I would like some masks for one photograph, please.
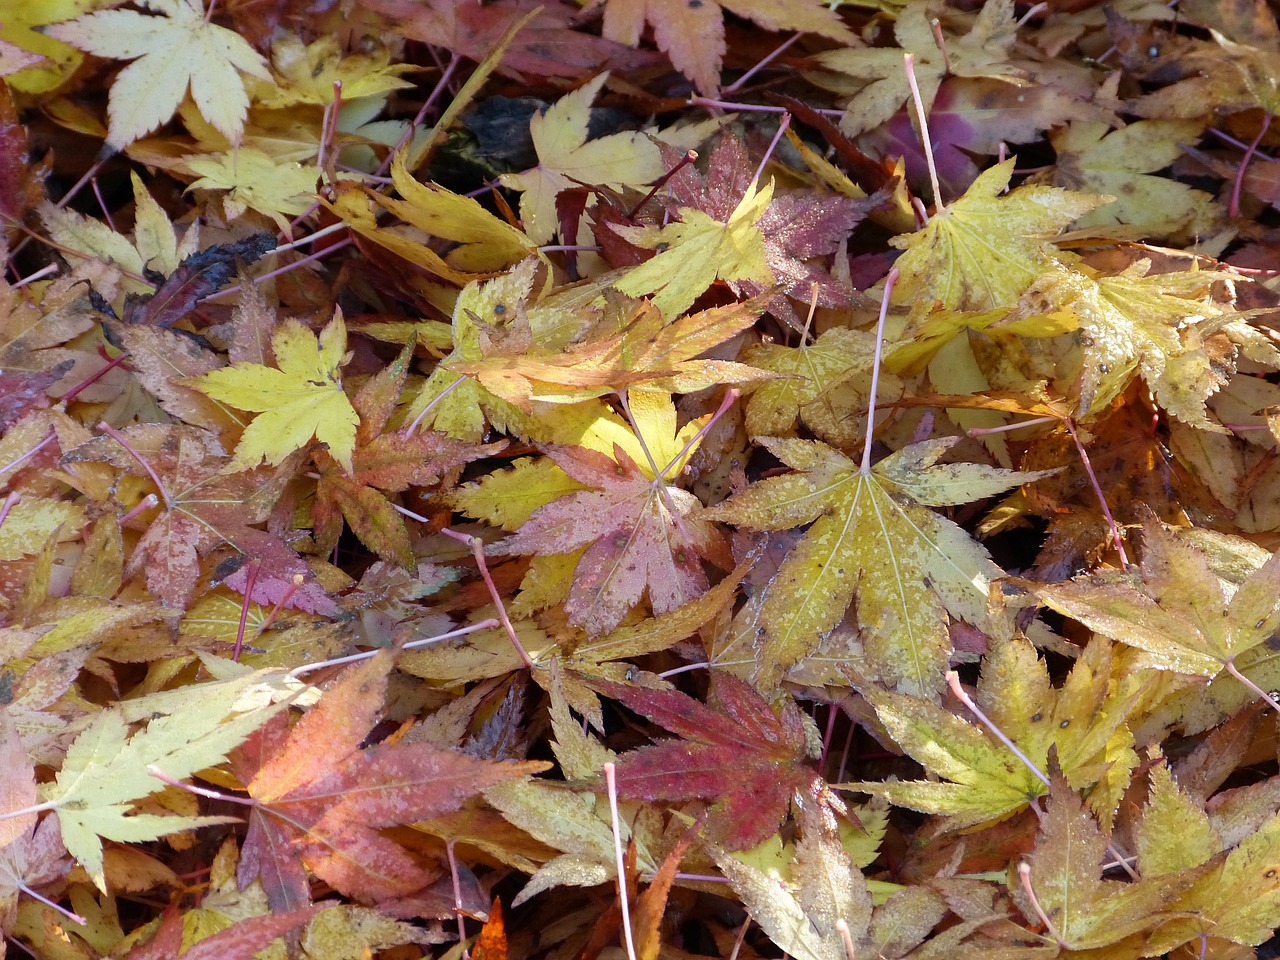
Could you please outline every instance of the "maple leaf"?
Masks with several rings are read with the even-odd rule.
[[[704,592],[709,584],[699,557],[719,558],[723,552],[719,533],[696,515],[702,505],[692,493],[648,477],[619,445],[612,458],[592,449],[548,446],[547,455],[574,480],[592,489],[570,494],[536,510],[514,535],[493,548],[499,554],[566,553],[587,547],[577,565],[566,608],[570,621],[594,636],[611,631],[647,591],[654,613],[666,613]]]
[[[837,446],[851,445],[866,432],[865,417],[853,412],[867,409],[867,389],[875,353],[874,335],[840,326],[825,331],[812,343],[802,342],[796,347],[764,343],[749,347],[743,357],[745,362],[786,377],[759,385],[747,399],[746,428],[752,436],[793,436],[800,421],[823,440]],[[893,373],[883,373],[879,379],[878,402],[883,403],[899,399],[905,387]],[[883,411],[877,421],[882,421],[887,414]]]
[[[1048,768],[1051,752],[1059,758],[1068,781],[1076,789],[1092,788],[1089,805],[1109,825],[1138,760],[1126,721],[1141,704],[1144,678],[1141,674],[1124,676],[1108,642],[1097,640],[1087,647],[1060,688],[1052,688],[1046,666],[1026,641],[1008,641],[995,646],[984,662],[978,688],[978,703],[991,719],[1041,772]],[[996,742],[983,730],[929,700],[885,691],[867,683],[858,686],[896,744],[940,780],[840,784],[841,788],[867,792],[901,806],[946,817],[943,827],[950,831],[1005,818],[1045,793],[1046,785],[1003,742]]]
[[[1101,879],[1107,841],[1077,795],[1062,779],[1055,776],[1036,841],[1035,854],[1031,861],[1029,881],[1051,926],[1048,933],[1066,951],[1082,951],[1125,943],[1130,950],[1142,946],[1146,932],[1172,914],[1169,910],[1179,894],[1194,882],[1194,873],[1178,873],[1140,879],[1132,883]],[[1026,916],[1033,918],[1039,915],[1013,881],[1009,889]]]
[[[305,45],[298,37],[283,35],[273,42],[271,66],[276,76],[277,90],[256,99],[259,106],[270,109],[286,108],[301,104],[324,105],[335,101],[334,83],[340,84],[342,100],[351,100],[382,96],[393,91],[414,86],[402,76],[415,70],[410,64],[391,64],[387,48],[376,48],[343,54],[336,36],[324,35]]]
[[[893,30],[899,48],[870,49],[857,48],[828,51],[813,58],[817,66],[836,72],[837,78],[815,72],[811,79],[838,92],[853,92],[839,125],[849,137],[882,126],[911,96],[903,61],[904,51],[915,57],[914,69],[925,114],[929,113],[942,80],[949,75],[964,77],[994,77],[1016,85],[1024,73],[1008,62],[1016,37],[1017,26],[1013,0],[987,0],[965,35],[936,39],[932,24],[937,24],[941,8],[930,0],[912,0],[898,13]],[[851,91],[845,77],[861,82]]]
[[[362,542],[380,556],[411,570],[415,562],[403,516],[395,510],[386,493],[401,493],[411,486],[424,487],[436,484],[446,472],[503,449],[501,444],[475,445],[451,439],[429,430],[405,436],[403,432],[386,430],[407,376],[412,347],[408,345],[401,355],[363,386],[351,403],[360,418],[350,474],[344,473],[329,452],[317,451],[313,455],[320,474],[316,489],[316,505],[312,512],[317,546],[322,553],[331,552],[338,542],[343,518]]]
[[[593,687],[680,737],[624,753],[617,762],[618,795],[648,800],[714,800],[707,829],[731,850],[752,847],[777,830],[794,797],[816,798],[823,783],[809,763],[811,759],[801,714],[790,697],[782,696],[780,716],[752,686],[731,675],[718,671],[712,674],[707,706],[675,690],[628,686],[601,680],[590,680]]]
[[[621,190],[625,187],[640,188],[656,180],[664,171],[665,165],[659,142],[686,149],[696,146],[718,123],[655,133],[648,131],[625,131],[587,140],[590,105],[610,75],[605,72],[564,97],[530,120],[531,139],[539,160],[537,167],[517,174],[503,174],[499,179],[504,186],[521,191],[520,216],[527,235],[537,244],[548,244],[557,231],[556,194],[581,183]]]
[[[234,764],[254,803],[238,876],[242,887],[261,876],[273,909],[291,909],[310,900],[302,864],[345,895],[368,901],[410,896],[425,887],[437,875],[420,865],[403,847],[379,832],[380,828],[429,819],[458,808],[465,799],[492,785],[548,769],[547,762],[490,762],[428,743],[385,745],[359,749],[379,719],[392,660],[386,650],[362,665],[349,669],[291,729],[284,723],[270,724],[240,750]]]
[[[1079,320],[1084,354],[1079,406],[1080,416],[1096,412],[1111,402],[1136,374],[1141,374],[1163,409],[1185,423],[1221,434],[1225,428],[1210,419],[1205,403],[1229,378],[1239,355],[1272,368],[1280,367],[1280,352],[1269,335],[1252,327],[1244,316],[1216,300],[1206,276],[1197,270],[1152,274],[1150,261],[1139,260],[1117,275],[1094,278],[1079,270],[1050,270],[1034,283],[1028,296],[1074,314]]]
[[[38,823],[36,813],[0,820],[0,929],[13,930],[20,893],[33,893],[33,888],[57,881],[68,873],[71,865],[56,828],[57,820],[49,817]],[[32,764],[8,709],[0,706],[0,759],[6,773],[0,784],[0,813],[8,814],[36,805],[37,788]]]
[[[873,913],[872,898],[867,882],[840,843],[836,830],[824,823],[825,829],[806,829],[795,845],[788,877],[781,877],[753,862],[753,850],[733,856],[716,845],[706,844],[718,868],[731,884],[752,919],[789,956],[811,960],[840,960],[847,957],[845,935],[861,951],[878,945],[868,942]]]
[[[1151,770],[1151,792],[1134,831],[1139,865],[1143,877],[1193,877],[1194,884],[1166,906],[1176,914],[1152,935],[1149,944],[1153,956],[1205,935],[1254,946],[1270,938],[1280,920],[1280,885],[1276,881],[1276,863],[1280,856],[1280,819],[1271,813],[1273,805],[1267,801],[1261,822],[1250,822],[1239,844],[1230,847],[1222,835],[1227,827],[1219,809],[1214,817],[1171,776],[1168,766],[1162,763]]]
[[[767,30],[808,32],[846,43],[854,42],[854,37],[833,9],[816,0],[798,0],[784,5],[765,0],[713,0],[693,6],[681,0],[601,0],[604,5],[602,33],[605,38],[633,47],[638,46],[646,24],[651,26],[658,46],[703,95],[714,96],[719,87],[721,64],[727,49],[723,21],[725,11],[753,21]]]
[[[505,51],[498,68],[499,72],[519,79],[524,76],[577,78],[607,64],[612,70],[630,70],[652,63],[656,57],[572,28],[581,11],[577,6],[557,0],[539,3],[532,0],[518,0],[495,7],[480,0],[361,0],[362,5],[389,16],[403,36],[447,49],[479,63],[493,50],[509,25],[537,8],[540,15],[524,28]]]
[[[773,197],[773,182],[758,190],[754,182],[749,185],[728,217],[723,222],[693,207],[680,207],[678,211],[681,220],[664,226],[617,226],[612,229],[636,246],[661,250],[656,256],[628,270],[624,277],[613,284],[616,289],[631,296],[653,295],[653,302],[667,319],[672,320],[689,308],[700,295],[718,279],[729,281],[754,281],[770,285],[774,278],[769,266],[759,221]]]
[[[252,672],[234,681],[185,686],[180,710],[153,716],[144,730],[129,736],[129,726],[119,707],[98,712],[70,746],[55,781],[39,788],[44,803],[56,812],[64,844],[98,886],[105,891],[102,838],[126,842],[144,841],[199,826],[234,822],[234,818],[171,816],[135,812],[132,805],[166,786],[149,772],[155,766],[171,779],[180,780],[223,761],[225,755],[275,714],[283,704],[240,706],[242,697],[261,676]]]
[[[1075,226],[1082,228],[1120,223],[1135,225],[1151,236],[1165,236],[1185,230],[1197,233],[1207,230],[1218,214],[1209,195],[1186,184],[1153,174],[1183,156],[1183,145],[1194,143],[1202,133],[1202,125],[1196,120],[1140,120],[1114,132],[1104,122],[1078,120],[1052,131],[1049,138],[1058,154],[1052,181],[1060,187],[1116,196],[1116,201],[1082,215]]]
[[[256,468],[264,458],[272,465],[279,465],[287,456],[307,444],[313,436],[326,445],[330,454],[350,475],[359,418],[342,388],[339,369],[346,359],[346,325],[338,309],[318,337],[297,319],[289,318],[273,331],[271,338],[277,369],[254,363],[239,362],[196,378],[190,385],[213,398],[242,409],[260,413],[245,430],[237,446],[232,469]]]
[[[891,245],[905,250],[894,264],[903,278],[894,290],[894,302],[928,305],[929,298],[953,309],[985,310],[1011,306],[1045,271],[1065,258],[1043,235],[1059,229],[1110,198],[1041,186],[1022,186],[1000,197],[1014,170],[1012,158],[983,172],[960,199],[938,210],[920,232],[891,238]]]
[[[1127,573],[1096,574],[1065,583],[1034,586],[1035,594],[1043,603],[1111,638],[1146,652],[1146,661],[1158,668],[1211,678],[1241,654],[1267,641],[1280,623],[1280,554],[1273,555],[1229,595],[1202,551],[1149,515],[1143,523],[1143,558],[1136,575]]]
[[[937,439],[905,447],[866,472],[833,448],[814,441],[762,438],[758,442],[797,472],[761,480],[706,513],[708,517],[759,530],[786,530],[809,522],[813,525],[781,565],[757,608],[746,607],[735,625],[735,633],[753,637],[756,681],[771,690],[787,670],[809,655],[839,623],[854,596],[866,660],[864,670],[905,691],[932,698],[940,688],[950,649],[946,613],[990,631],[997,629],[987,608],[987,585],[1002,574],[983,549],[954,524],[928,508],[988,496],[1038,477],[972,464],[937,464],[951,442]]]
[[[193,156],[184,160],[184,166],[200,177],[190,185],[190,189],[228,190],[223,206],[229,219],[239,217],[249,208],[270,216],[286,233],[291,220],[305,214],[315,203],[317,183],[322,173],[316,165],[277,159],[257,148],[243,147],[213,156]]]
[[[109,94],[108,111],[110,125],[106,143],[118,151],[168,121],[178,109],[188,89],[202,116],[233,144],[240,143],[249,102],[241,73],[268,81],[272,80],[264,59],[239,35],[206,19],[202,0],[142,0],[142,5],[161,14],[155,17],[128,10],[98,11],[45,28],[45,34],[100,57],[135,60],[118,74]]]
[[[818,305],[843,308],[852,304],[848,283],[837,282],[820,264],[820,258],[833,254],[867,213],[881,205],[883,193],[864,199],[791,191],[774,194],[755,222],[763,238],[765,258],[773,279],[720,275],[735,293],[760,296],[772,282],[781,286],[785,294],[810,302],[816,285]],[[727,225],[750,188],[756,172],[740,139],[727,134],[720,139],[708,162],[705,175],[692,165],[684,165],[668,180],[661,201],[667,209],[683,217],[682,207],[699,211]],[[769,300],[769,310],[799,329],[801,322],[785,298],[776,295]],[[667,166],[676,166],[680,159],[670,147],[662,150]]]
[[[605,317],[600,325],[605,331],[563,348],[545,347],[512,337],[508,343],[492,346],[481,345],[485,359],[450,362],[450,368],[475,377],[489,392],[528,411],[532,401],[564,403],[602,396],[633,385],[674,393],[693,393],[713,386],[771,378],[769,373],[732,361],[695,358],[754,325],[761,305],[749,302],[710,309],[667,323],[653,305],[643,301],[622,306],[621,331]]]
[[[519,229],[492,214],[473,198],[460,196],[435,184],[421,184],[407,171],[402,154],[397,154],[391,166],[392,179],[402,199],[389,198],[358,186],[346,186],[326,205],[355,232],[409,262],[452,283],[461,285],[509,267],[532,255],[541,257],[537,245]],[[379,225],[370,201],[427,234],[450,242],[453,247],[445,257],[430,247],[397,231]]]

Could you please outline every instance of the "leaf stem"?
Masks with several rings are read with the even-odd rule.
[[[471,551],[497,610],[499,620],[526,669],[534,670],[534,664],[520,640],[506,611],[505,606],[487,567],[483,550],[483,542],[480,538],[463,534],[446,527],[439,532],[468,546]]]
[[[407,642],[401,645],[401,649],[408,649],[420,647],[499,626],[500,622],[495,618],[488,619],[435,636]],[[306,673],[329,667],[338,666],[374,657],[381,650],[375,649],[354,654],[303,665],[290,670],[287,676],[295,679]]]
[[[835,927],[841,938],[844,948],[847,960],[856,960],[856,950],[851,936],[851,932],[847,922],[842,917],[836,921]]]
[[[625,869],[625,860],[622,843],[616,784],[616,765],[611,762],[603,765],[614,841],[618,892],[624,938],[628,960],[637,960],[630,919],[630,908]]]
[[[1074,442],[1091,486],[1099,500],[1103,514],[1108,523],[1113,541],[1121,565],[1126,569],[1129,565],[1120,529],[1111,511],[1086,449],[1080,439],[1073,422],[1069,417],[1062,421]]]
[[[871,454],[874,430],[877,396],[883,346],[884,332],[891,294],[900,275],[898,269],[892,268],[886,278],[876,330],[876,336],[872,375],[868,404],[867,423],[863,454],[860,471],[863,476],[871,475]]]
[[[904,57],[904,67],[919,121],[920,134],[932,188],[935,214],[942,209],[943,204],[926,114],[914,70],[914,56],[908,52]]]
[[[1280,711],[1280,702],[1237,669],[1234,663],[1234,656],[1225,661],[1225,669],[1242,684],[1257,694],[1265,701],[1271,705],[1275,710]]]
[[[446,851],[451,877],[454,911],[458,929],[459,943],[463,960],[470,960],[471,953],[464,945],[467,939],[461,892],[461,881],[455,851],[456,841],[451,838],[446,841]]]
[[[165,773],[161,768],[154,764],[149,764],[147,770],[150,775],[164,783],[202,797],[213,800],[224,801],[243,806],[256,807],[260,804],[255,799],[239,797],[218,791],[200,787],[174,779]]]
[[[6,496],[2,504],[0,504],[0,527],[2,527],[12,509],[21,499],[21,494],[16,491],[11,491]]]
[[[1043,909],[1033,888],[1030,879],[1031,867],[1027,862],[1021,862],[1017,870],[1022,886],[1028,897],[1037,916],[1052,938],[1062,946],[1066,946],[1052,923]]]
[[[777,131],[760,161],[752,180],[752,184],[758,184],[762,177],[773,152],[790,124],[791,116],[790,112],[784,112],[781,117]]]
[[[947,671],[946,677],[947,683],[953,693],[1001,743],[1007,747],[1029,771],[1033,773],[1046,787],[1050,786],[1050,779],[985,713],[972,699],[962,687],[957,671]]]
[[[153,467],[130,443],[123,434],[102,420],[97,426],[100,431],[108,435],[124,448],[142,467],[156,486],[167,510],[173,508],[173,500],[167,488]]]
[[[1229,217],[1234,218],[1239,215],[1239,204],[1244,178],[1248,167],[1262,139],[1269,129],[1273,116],[1268,112],[1264,116],[1261,126],[1256,135],[1246,149],[1238,165],[1231,193],[1227,212]]]
[[[402,438],[407,439],[411,437],[428,413],[433,409],[452,391],[468,378],[460,375],[457,379],[430,401],[408,426],[404,428],[401,434]]]

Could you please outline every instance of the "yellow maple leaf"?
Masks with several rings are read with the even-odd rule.
[[[656,140],[644,131],[625,131],[588,140],[590,105],[609,75],[603,74],[557,101],[544,113],[536,115],[530,121],[531,138],[539,159],[538,166],[521,173],[501,175],[502,185],[521,191],[520,214],[527,235],[538,245],[550,242],[558,227],[554,201],[558,193],[583,182],[619,190],[625,187],[639,188],[657,179],[665,169]],[[697,145],[720,121],[676,131],[664,131],[655,138],[684,149]]]
[[[680,208],[681,221],[664,226],[616,227],[616,231],[637,246],[662,250],[656,256],[630,270],[613,286],[623,293],[637,297],[653,294],[653,302],[669,322],[683,312],[716,280],[753,280],[770,285],[774,278],[768,263],[763,234],[757,223],[772,199],[773,186],[771,182],[759,191],[752,183],[726,222],[721,222],[699,210],[687,207]]]
[[[282,230],[287,230],[289,221],[307,211],[314,202],[320,169],[313,165],[279,160],[255,148],[241,148],[213,156],[187,158],[184,164],[201,178],[191,184],[190,189],[219,189],[228,191],[224,204],[229,219],[239,217],[248,207],[272,217]]]
[[[279,370],[256,363],[236,363],[193,379],[190,384],[216,400],[244,410],[260,413],[245,430],[229,469],[252,469],[264,459],[275,466],[314,437],[327,445],[329,453],[350,474],[359,418],[343,390],[339,371],[346,353],[346,326],[340,310],[317,337],[297,319],[288,318],[272,333],[272,344]]]
[[[894,290],[894,302],[913,303],[929,308],[928,298],[955,310],[986,310],[1011,306],[1035,280],[1062,257],[1046,236],[1112,198],[1042,186],[1023,186],[1000,197],[1014,170],[1013,157],[983,172],[960,199],[940,209],[924,228],[910,235],[894,237],[889,243],[905,250],[895,264],[903,279]]]
[[[135,60],[121,71],[112,86],[108,104],[109,128],[107,145],[118,151],[171,119],[188,91],[203,116],[234,145],[240,143],[249,101],[241,73],[271,81],[265,60],[239,35],[206,19],[201,0],[141,0],[141,4],[163,15],[153,16],[130,10],[98,11],[46,28],[46,35],[103,58]]]

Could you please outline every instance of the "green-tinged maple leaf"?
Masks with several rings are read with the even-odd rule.
[[[484,350],[484,359],[452,362],[450,368],[474,377],[493,394],[528,411],[531,401],[566,403],[603,396],[633,385],[674,393],[692,393],[714,386],[771,378],[771,374],[740,363],[696,357],[754,325],[763,305],[754,302],[738,303],[685,316],[668,325],[654,306],[641,300],[625,310],[621,329],[608,330],[562,349],[542,348],[518,336]]]
[[[1162,408],[1179,420],[1205,430],[1224,432],[1224,428],[1209,418],[1205,401],[1228,381],[1240,355],[1274,369],[1280,365],[1280,353],[1269,336],[1249,325],[1248,319],[1214,298],[1209,276],[1198,271],[1150,274],[1150,263],[1142,259],[1115,276],[1092,277],[1078,270],[1053,270],[1045,273],[1033,286],[1032,295],[1044,299],[1056,309],[1074,313],[1079,321],[1084,358],[1079,406],[1080,416],[1098,413],[1140,373]]]
[[[852,445],[866,430],[867,391],[875,353],[874,334],[835,326],[819,336],[816,341],[792,347],[776,344],[759,344],[746,351],[743,361],[784,377],[758,386],[747,399],[746,428],[752,436],[793,436],[801,422],[823,440],[840,448]],[[886,373],[879,378],[878,402],[882,404],[899,399],[905,387],[894,374]],[[889,414],[882,410],[878,423]]]
[[[833,9],[817,0],[795,0],[784,5],[770,0],[712,0],[695,6],[681,0],[602,0],[605,6],[602,31],[604,37],[632,47],[638,46],[647,24],[651,26],[656,44],[670,58],[673,65],[692,81],[702,95],[714,96],[720,85],[720,69],[726,50],[723,16],[726,11],[753,21],[767,30],[809,32],[835,40],[851,42],[854,38]]]
[[[432,373],[404,412],[405,419],[416,419],[430,408],[431,416],[423,422],[454,438],[477,441],[484,437],[486,424],[542,440],[563,443],[577,443],[590,424],[603,414],[603,406],[578,405],[560,409],[539,408],[533,415],[485,388],[478,380],[459,371],[485,359],[487,346],[501,343],[504,337],[549,350],[564,349],[590,326],[589,316],[571,306],[530,304],[538,261],[531,258],[491,281],[469,283],[456,298],[452,328],[453,350]],[[516,388],[508,384],[507,393]]]
[[[296,319],[287,319],[271,334],[277,369],[254,363],[239,363],[201,375],[191,385],[214,399],[259,414],[245,430],[236,449],[232,467],[245,470],[259,465],[264,458],[272,465],[279,465],[288,455],[304,446],[314,437],[327,445],[328,453],[350,474],[359,418],[342,388],[339,370],[345,359],[347,338],[345,322],[339,310],[318,336]]]
[[[854,598],[866,658],[859,668],[902,690],[931,698],[941,688],[951,646],[946,624],[948,614],[991,632],[1000,632],[988,609],[987,585],[1002,574],[983,548],[950,521],[928,508],[990,496],[1039,477],[973,464],[938,464],[950,443],[940,440],[912,445],[890,456],[867,473],[835,449],[818,442],[765,438],[758,442],[797,472],[756,482],[706,515],[754,530],[785,530],[808,523],[813,525],[779,568],[758,606],[745,608],[734,630],[753,639],[757,681],[769,689],[777,685],[786,671],[812,653],[841,620]]]
[[[403,77],[415,69],[409,64],[391,64],[388,49],[374,46],[344,55],[336,36],[326,35],[306,44],[296,37],[285,34],[274,39],[271,51],[271,64],[278,90],[258,98],[257,103],[264,108],[273,109],[287,108],[302,104],[325,105],[335,101],[334,82],[341,84],[341,97],[345,101],[379,96],[414,85]]]
[[[1215,573],[1203,552],[1150,515],[1143,524],[1143,560],[1135,573],[1104,573],[1088,575],[1066,583],[1032,586],[1039,601],[1108,637],[1145,651],[1147,663],[1162,669],[1203,677],[1214,677],[1234,658],[1268,640],[1280,624],[1280,554],[1275,554],[1231,592]]]
[[[276,713],[279,708],[258,703],[246,708],[239,702],[260,675],[250,673],[235,682],[185,686],[180,707],[168,714],[154,714],[144,729],[130,736],[128,722],[118,707],[98,713],[71,745],[54,782],[41,786],[41,799],[57,813],[64,845],[101,889],[105,889],[102,839],[136,843],[199,826],[229,822],[233,818],[170,816],[134,812],[133,805],[166,786],[149,772],[155,766],[171,779],[180,780],[221,762],[229,752]]]
[[[1070,783],[1078,789],[1092,788],[1089,801],[1097,814],[1108,824],[1138,762],[1125,720],[1140,702],[1144,678],[1140,675],[1115,677],[1110,644],[1100,639],[1090,644],[1061,688],[1052,688],[1046,667],[1026,641],[1002,641],[987,657],[978,687],[979,702],[994,722],[1042,772],[1048,769],[1050,750],[1055,750]],[[847,788],[870,792],[900,806],[947,817],[947,828],[960,829],[1009,816],[1045,792],[1044,782],[1006,747],[981,729],[928,700],[884,691],[866,684],[860,689],[895,742],[940,780],[846,784]]]
[[[960,199],[939,209],[920,232],[892,238],[890,244],[905,251],[894,263],[903,277],[894,290],[894,301],[926,307],[932,299],[951,309],[986,310],[1011,306],[1045,271],[1068,255],[1060,253],[1047,237],[1110,198],[1041,186],[1022,186],[1001,196],[1014,170],[1013,158],[984,171]]]
[[[382,828],[429,819],[456,809],[465,799],[492,785],[548,769],[544,762],[496,763],[426,743],[361,746],[380,717],[393,657],[385,651],[366,663],[350,669],[291,730],[284,722],[265,726],[237,755],[236,770],[254,802],[239,873],[242,886],[261,876],[273,909],[288,909],[309,899],[304,866],[342,893],[370,902],[420,892],[435,876],[403,847],[380,832]]]
[[[1098,949],[1136,938],[1130,949],[1141,946],[1144,933],[1174,913],[1177,896],[1196,880],[1191,872],[1148,877],[1131,883],[1100,878],[1108,842],[1080,798],[1061,778],[1054,778],[1036,842],[1029,880],[1043,910],[1052,925],[1046,936],[1056,939],[1065,952]],[[1010,880],[1010,891],[1027,917],[1034,918],[1038,915],[1021,890],[1015,877]]]
[[[613,830],[607,801],[593,792],[571,790],[562,784],[532,780],[521,782],[500,784],[485,791],[485,799],[509,822],[561,854],[553,857],[536,869],[529,881],[513,901],[513,905],[520,905],[544,890],[560,885],[591,886],[607,882],[617,876]],[[656,872],[662,860],[663,838],[663,818],[657,809],[624,801],[620,805],[620,830],[624,843],[635,844],[636,869],[646,873]]]
[[[1167,236],[1183,230],[1207,232],[1215,216],[1210,195],[1167,177],[1152,175],[1183,156],[1183,146],[1198,141],[1204,127],[1196,120],[1143,120],[1114,131],[1104,122],[1087,120],[1061,126],[1049,134],[1057,155],[1052,181],[1060,187],[1115,196],[1115,201],[1083,215],[1077,222],[1077,228],[1121,223],[1134,225],[1150,236]]]
[[[666,319],[672,320],[692,306],[695,300],[718,279],[729,281],[753,281],[766,285],[773,282],[774,276],[769,265],[759,221],[774,195],[771,182],[760,190],[755,183],[750,184],[729,216],[722,221],[693,207],[679,207],[680,221],[662,226],[613,227],[614,231],[637,246],[661,250],[654,257],[631,269],[613,286],[631,296],[653,295],[653,301]]]
[[[387,494],[402,493],[411,486],[428,487],[438,483],[446,472],[503,449],[499,444],[481,446],[454,440],[432,431],[417,431],[410,435],[386,429],[407,378],[412,349],[409,345],[399,356],[363,386],[351,403],[359,418],[350,474],[343,472],[334,457],[322,450],[313,455],[320,474],[316,490],[316,504],[312,512],[317,545],[322,553],[331,552],[339,540],[343,518],[360,540],[381,557],[411,570],[415,561],[403,516],[397,512]]]
[[[118,151],[172,118],[188,90],[203,117],[233,143],[239,143],[249,103],[242,74],[269,81],[271,77],[264,60],[243,37],[206,19],[202,0],[146,0],[142,5],[162,15],[157,17],[130,10],[97,11],[44,29],[46,34],[97,56],[135,61],[120,72],[111,88],[108,106],[110,126],[106,144]]]
[[[1206,935],[1255,946],[1272,936],[1280,915],[1280,817],[1267,815],[1257,827],[1246,831],[1237,846],[1224,853],[1228,847],[1214,821],[1204,804],[1189,796],[1162,765],[1152,769],[1150,795],[1134,833],[1143,877],[1191,877],[1195,884],[1168,904],[1176,917],[1160,927],[1150,940],[1151,955],[1161,954]],[[1274,802],[1266,802],[1266,814],[1274,810]]]
[[[852,862],[832,830],[811,835],[806,832],[797,843],[790,876],[785,882],[749,862],[710,843],[709,852],[752,918],[779,948],[791,956],[805,960],[843,960],[848,957],[845,942],[836,922],[843,921],[854,944],[861,947],[870,925],[873,904],[866,880]]]
[[[565,606],[571,623],[583,627],[591,637],[610,632],[646,593],[655,613],[667,613],[704,592],[709,584],[700,558],[723,559],[723,544],[718,530],[697,515],[702,505],[693,494],[660,480],[650,479],[620,446],[612,458],[592,449],[551,446],[547,454],[567,475],[590,489],[568,495],[537,509],[515,534],[494,548],[503,554],[562,554],[586,548],[576,567],[573,585]]]
[[[947,76],[1000,78],[1016,85],[1024,72],[1008,62],[1016,39],[1017,25],[1013,0],[987,0],[965,35],[936,39],[934,31],[944,7],[929,0],[912,0],[899,12],[893,30],[898,46],[879,49],[848,48],[822,53],[813,61],[818,68],[833,71],[835,75],[814,74],[813,80],[838,92],[853,94],[840,121],[841,130],[850,137],[874,129],[887,122],[911,96],[903,61],[904,52],[915,56],[914,68],[926,115],[930,110],[942,80]],[[851,86],[845,78],[855,81]]]
[[[778,829],[795,795],[814,803],[823,785],[810,763],[809,747],[801,715],[790,697],[782,697],[780,717],[753,687],[730,674],[714,672],[707,706],[675,690],[631,686],[593,679],[595,688],[679,736],[628,752],[619,758],[617,769],[618,795],[647,800],[713,800],[707,829],[713,837],[735,851],[756,845]]]

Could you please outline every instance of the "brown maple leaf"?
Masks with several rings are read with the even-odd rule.
[[[219,571],[219,578],[242,590],[249,560],[258,560],[252,599],[260,603],[273,603],[290,590],[289,604],[297,608],[332,616],[338,607],[317,583],[311,569],[277,536],[254,526],[265,521],[292,471],[253,470],[230,474],[220,472],[229,461],[215,435],[186,425],[139,424],[118,433],[132,449],[128,451],[115,436],[99,436],[69,451],[62,459],[64,465],[102,460],[137,476],[149,477],[156,486],[161,509],[137,544],[125,570],[126,578],[144,572],[148,588],[168,607],[184,610],[191,600],[201,573],[201,559],[222,544],[231,544],[239,555]],[[294,588],[294,577],[302,576],[302,583]]]
[[[723,541],[715,526],[696,517],[702,503],[690,492],[650,479],[620,447],[614,446],[615,459],[585,448],[550,445],[546,454],[575,481],[594,488],[564,496],[536,510],[514,535],[492,549],[495,554],[566,554],[584,548],[565,609],[570,621],[594,637],[612,631],[646,591],[656,614],[669,612],[706,591],[708,582],[700,557],[727,566]]]
[[[678,691],[629,686],[592,678],[591,686],[681,737],[645,746],[621,755],[616,770],[619,796],[648,800],[714,800],[708,825],[711,836],[731,849],[745,849],[758,844],[777,831],[795,794],[813,798],[822,792],[823,782],[809,762],[805,730],[798,707],[784,694],[780,715],[774,713],[768,702],[753,686],[727,673],[713,673],[707,706]]]
[[[294,909],[310,902],[305,867],[340,893],[368,903],[412,896],[426,887],[442,873],[434,865],[421,863],[408,850],[378,831],[382,828],[431,819],[459,808],[465,799],[497,783],[546,770],[550,765],[543,762],[492,762],[427,743],[361,746],[380,717],[393,656],[386,650],[365,663],[350,669],[290,731],[286,721],[268,723],[237,751],[232,764],[254,801],[237,878],[243,889],[260,876],[273,910]]]

